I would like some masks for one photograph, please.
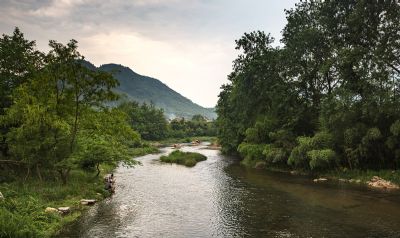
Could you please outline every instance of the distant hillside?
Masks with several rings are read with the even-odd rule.
[[[116,91],[124,95],[122,100],[134,100],[142,103],[144,102],[148,103],[152,102],[157,107],[164,109],[166,116],[170,118],[181,117],[190,118],[196,114],[200,114],[210,119],[216,118],[216,114],[212,108],[205,108],[198,105],[170,88],[157,79],[141,75],[133,71],[128,67],[116,64],[105,64],[97,68],[99,70],[112,73],[117,80],[119,80],[120,84]],[[86,62],[87,67],[92,69],[97,69],[92,63]]]

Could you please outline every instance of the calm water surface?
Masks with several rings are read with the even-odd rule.
[[[191,168],[173,164],[165,164],[158,161],[161,154],[144,156],[139,158],[143,165],[135,168],[118,168],[115,174],[117,181],[116,195],[94,206],[75,224],[64,233],[62,237],[400,237],[400,193],[375,191],[362,186],[334,183],[315,184],[309,178],[242,168],[234,159],[220,155],[218,151],[205,149],[201,146],[183,148],[184,151],[195,151],[206,155],[208,159]],[[169,153],[172,149],[164,149],[162,153]]]

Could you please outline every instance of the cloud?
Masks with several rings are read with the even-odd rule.
[[[98,0],[0,0],[0,29],[2,33],[11,33],[15,26],[19,26],[29,39],[35,39],[40,49],[46,50],[48,40],[53,39],[64,43],[72,38],[79,41],[80,51],[97,65],[111,62],[124,64],[142,74],[155,77],[166,83],[175,90],[204,106],[215,106],[220,85],[226,82],[226,76],[231,70],[231,63],[237,54],[234,49],[234,40],[238,38],[245,32],[262,29],[273,34],[278,40],[285,21],[283,9],[292,7],[297,0],[283,0],[279,1],[267,0],[221,0],[217,1],[201,0],[137,0],[133,1],[119,0],[106,1]]]
[[[29,11],[30,14],[34,16],[45,17],[54,17],[58,18],[68,16],[70,12],[73,8],[79,6],[77,5],[82,4],[86,1],[80,0],[53,0],[49,5],[33,10]]]
[[[139,73],[160,79],[169,86],[189,98],[196,102],[200,102],[204,105],[214,107],[221,83],[225,82],[226,74],[231,70],[231,61],[234,56],[229,49],[231,47],[223,42],[211,40],[207,42],[187,42],[181,41],[180,43],[154,40],[139,34],[134,34],[123,32],[115,31],[107,34],[102,33],[84,38],[80,41],[81,51],[89,60],[98,65],[108,62],[119,63],[124,65],[128,65],[135,71]],[[215,80],[217,78],[223,80]]]

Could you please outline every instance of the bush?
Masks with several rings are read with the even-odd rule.
[[[326,168],[334,161],[336,157],[336,153],[332,150],[333,144],[333,139],[332,135],[328,133],[323,131],[316,134],[312,137],[297,137],[298,144],[292,151],[290,155],[288,160],[288,164],[294,167],[314,170],[318,170]]]
[[[321,150],[313,150],[308,152],[307,154],[310,159],[309,165],[312,171],[313,170],[322,170],[328,168],[335,160],[336,155],[334,151],[330,149],[325,149]]]
[[[288,157],[288,153],[282,148],[278,148],[273,146],[275,145],[268,144],[264,146],[263,154],[267,162],[276,164],[279,163],[286,163]]]
[[[255,144],[245,143],[246,142],[242,143],[238,146],[238,151],[243,158],[247,160],[257,160],[264,159],[263,152],[265,145],[266,144]]]
[[[307,156],[308,151],[312,150],[312,138],[308,137],[298,137],[297,139],[298,143],[298,147],[297,145],[292,151],[287,162],[288,164],[289,165],[297,168],[299,167],[308,168],[308,159],[309,161],[308,154]]]

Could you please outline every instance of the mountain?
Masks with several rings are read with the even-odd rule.
[[[157,107],[163,109],[167,117],[170,118],[180,117],[191,118],[193,115],[200,114],[210,119],[216,119],[216,114],[213,108],[204,108],[178,93],[160,81],[154,78],[138,74],[129,68],[118,64],[106,64],[102,65],[98,68],[89,62],[85,62],[86,66],[91,69],[95,69],[111,73],[119,82],[121,84],[114,90],[123,95],[122,100],[134,100],[141,103],[152,103]]]

